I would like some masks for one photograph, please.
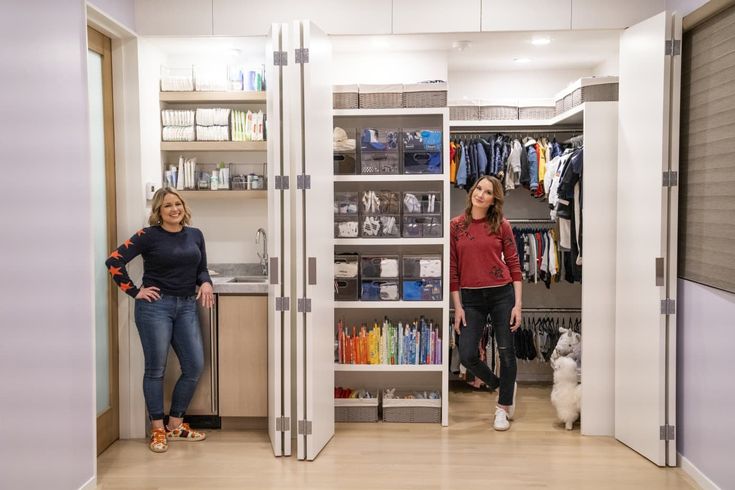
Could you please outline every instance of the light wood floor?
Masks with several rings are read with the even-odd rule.
[[[432,424],[337,424],[336,436],[314,462],[301,462],[294,458],[273,458],[267,434],[259,431],[209,431],[207,440],[200,443],[171,443],[168,453],[156,454],[149,451],[144,440],[118,441],[98,458],[98,489],[293,489],[470,489],[513,488],[618,489],[697,488],[680,469],[660,469],[612,438],[582,437],[577,426],[570,433],[555,423],[553,409],[548,401],[550,386],[524,385],[519,388],[516,420],[508,433],[495,432],[491,427],[490,409],[494,404],[496,395],[453,389],[450,398],[450,426],[446,428]]]

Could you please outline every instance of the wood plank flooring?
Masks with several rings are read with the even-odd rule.
[[[453,387],[450,397],[450,426],[446,428],[432,424],[337,424],[335,437],[314,462],[298,462],[295,457],[274,458],[266,432],[260,431],[209,431],[207,440],[200,443],[172,442],[167,453],[155,454],[149,451],[144,440],[118,441],[98,458],[98,488],[103,489],[334,489],[481,489],[500,488],[620,489],[697,488],[690,478],[679,469],[660,469],[612,438],[580,436],[578,424],[572,432],[555,422],[553,408],[549,402],[550,386],[520,385],[516,418],[510,431],[503,433],[492,430],[490,409],[495,404],[495,395]]]

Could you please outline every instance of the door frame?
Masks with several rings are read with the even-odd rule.
[[[117,244],[116,174],[115,155],[114,111],[112,71],[112,43],[110,38],[91,27],[87,26],[88,49],[102,56],[103,105],[105,158],[106,203],[107,225],[107,250],[113,250]],[[109,383],[110,407],[97,417],[96,425],[97,455],[101,453],[119,438],[120,401],[119,396],[119,358],[118,325],[118,294],[112,283],[108,282],[107,294],[108,300],[108,346],[110,374]]]

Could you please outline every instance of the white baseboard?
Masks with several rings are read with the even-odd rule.
[[[679,453],[680,465],[681,469],[688,475],[704,490],[722,490],[713,482],[690,461]]]

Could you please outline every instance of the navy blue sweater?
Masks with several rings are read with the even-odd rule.
[[[184,227],[180,232],[169,232],[157,225],[139,230],[112,253],[105,263],[113,279],[124,292],[134,298],[141,290],[134,285],[128,274],[125,265],[138,255],[142,255],[144,263],[143,287],[158,287],[161,293],[176,296],[191,296],[195,294],[196,287],[205,282],[212,283],[208,273],[203,233],[198,228]]]

